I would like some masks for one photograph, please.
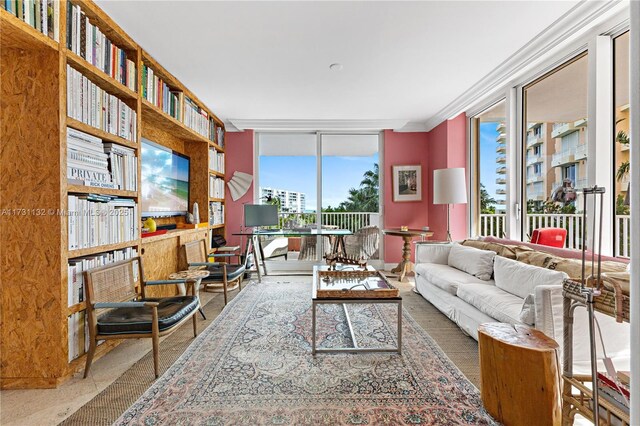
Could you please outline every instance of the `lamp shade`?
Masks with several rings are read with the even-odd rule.
[[[434,183],[433,204],[462,204],[467,203],[467,194],[465,172],[465,168],[449,168],[447,169],[442,169],[434,170]]]

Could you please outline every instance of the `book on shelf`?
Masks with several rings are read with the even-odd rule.
[[[215,126],[216,132],[216,143],[222,148],[224,148],[225,140],[225,131],[223,127]]]
[[[152,69],[143,64],[142,75],[142,87],[141,91],[144,98],[160,109],[164,112],[182,122],[181,111],[181,107],[184,95],[181,91],[171,89],[161,78],[156,75]]]
[[[119,250],[115,250],[98,254],[71,259],[68,262],[68,305],[69,307],[85,301],[84,276],[84,271],[103,266],[123,260],[132,258],[137,256],[137,251],[133,246]]]
[[[224,204],[221,202],[209,202],[209,225],[220,225],[224,224]]]
[[[204,137],[209,139],[210,125],[209,116],[205,110],[201,108],[192,100],[188,96],[184,96],[184,103],[185,107],[184,120],[185,125]]]
[[[89,342],[89,338],[87,318],[85,311],[80,311],[67,317],[68,335],[68,361],[70,362],[79,357],[88,351]]]
[[[214,148],[209,148],[209,169],[216,171],[220,173],[224,173],[225,171],[224,153],[218,151]]]
[[[133,149],[113,143],[103,143],[104,151],[109,157],[109,169],[111,173],[113,181],[119,189],[131,191],[137,191],[137,173],[138,167],[137,158]]]
[[[67,48],[114,79],[136,92],[136,71],[135,62],[127,58],[126,52],[114,44],[97,26],[93,24],[88,16],[84,13],[79,5],[67,2]]]
[[[224,179],[215,176],[209,175],[209,197],[214,198],[224,198],[225,191],[224,186]]]
[[[67,176],[71,181],[98,182],[100,187],[115,188],[116,186],[112,182],[110,173],[108,169],[108,156],[104,152],[103,144],[101,139],[72,128],[67,128]]]
[[[0,0],[0,6],[10,13],[37,30],[55,41],[59,41],[60,11],[60,4],[59,0]]]
[[[138,238],[138,207],[134,199],[120,198],[104,195],[92,194],[68,195],[68,249],[73,250],[87,248],[130,241]]]
[[[128,140],[135,142],[137,131],[136,112],[120,99],[103,90],[81,73],[67,64],[67,115],[72,118],[91,126]]]

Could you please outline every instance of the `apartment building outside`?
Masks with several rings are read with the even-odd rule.
[[[268,197],[277,197],[280,201],[280,211],[288,213],[301,213],[305,212],[306,206],[306,197],[305,193],[274,188],[266,187],[260,187],[260,198],[264,199]]]
[[[498,135],[496,138],[497,145],[496,152],[497,153],[496,160],[496,189],[495,196],[496,204],[495,208],[497,213],[505,213],[506,211],[506,163],[506,143],[505,122],[499,122],[496,129]]]

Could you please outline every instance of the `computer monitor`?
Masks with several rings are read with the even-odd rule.
[[[247,227],[270,226],[278,226],[279,222],[278,209],[276,205],[245,204],[244,207],[244,226]]]

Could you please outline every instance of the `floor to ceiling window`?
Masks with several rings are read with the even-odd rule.
[[[476,184],[473,196],[473,210],[476,217],[475,235],[504,237],[506,233],[506,200],[507,184],[506,175],[507,171],[506,166],[507,139],[505,121],[506,114],[505,103],[503,99],[472,118],[473,132],[475,139],[474,160],[476,173],[475,180]]]
[[[630,222],[629,192],[630,184],[630,165],[629,150],[630,146],[629,135],[630,116],[629,97],[630,92],[629,83],[629,31],[613,39],[614,47],[614,156],[615,220],[615,254],[624,257],[630,257],[630,241],[631,237]]]
[[[344,238],[344,254],[353,258],[364,257],[372,261],[378,260],[381,249],[379,204],[379,134],[330,134],[314,133],[258,133],[257,179],[259,203],[277,204],[280,214],[280,227],[286,229],[348,229],[354,234]],[[275,268],[294,269],[307,269],[331,249],[334,242],[331,237],[300,236],[263,238],[265,257]]]
[[[582,196],[578,190],[587,186],[587,81],[588,67],[586,52],[555,69],[528,85],[524,89],[524,116],[522,158],[524,206],[523,239],[529,238],[534,229],[546,227],[562,227],[568,230],[567,247],[580,248]]]

